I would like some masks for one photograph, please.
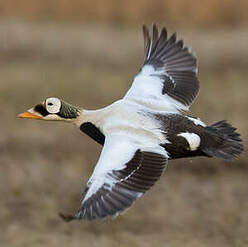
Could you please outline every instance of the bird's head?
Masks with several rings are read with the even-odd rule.
[[[80,108],[71,105],[59,99],[54,97],[49,97],[51,98],[48,98],[43,102],[34,106],[34,107],[25,112],[18,115],[18,117],[23,118],[28,118],[44,120],[52,120],[69,121],[71,122],[75,120],[79,117],[81,112]]]

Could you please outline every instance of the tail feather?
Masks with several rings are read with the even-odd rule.
[[[241,138],[240,139],[240,134],[236,132],[236,128],[233,127],[228,123],[224,120],[217,122],[207,127],[208,132],[209,130],[214,140],[213,144],[206,147],[203,150],[206,154],[211,156],[218,157],[222,158],[226,160],[231,160],[235,158],[242,153],[244,149]]]

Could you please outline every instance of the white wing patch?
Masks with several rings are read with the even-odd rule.
[[[184,117],[186,117],[190,120],[194,122],[195,125],[199,125],[205,127],[207,127],[205,126],[207,125],[198,118],[194,118],[186,116]]]
[[[156,76],[152,76],[153,74],[155,75],[159,75],[158,71],[154,70],[153,66],[149,65],[145,65],[142,69],[140,73],[138,73],[136,77],[134,79],[132,86],[128,91],[124,98],[125,99],[135,97],[142,97],[149,96],[155,99],[156,98],[158,99],[161,94],[163,86],[163,82],[160,78]]]
[[[187,111],[197,95],[199,90],[199,82],[197,78],[197,60],[195,56],[188,48],[184,46],[183,41],[176,39],[176,33],[172,34],[172,36],[168,38],[166,28],[162,28],[161,32],[159,33],[157,26],[153,25],[151,34],[146,26],[143,26],[143,30],[145,45],[144,60],[144,64],[141,70],[134,79],[133,84],[124,98],[126,100],[133,101],[154,110],[174,113],[178,113],[182,110]]]
[[[88,192],[85,197],[83,202],[85,201],[101,187],[106,181],[111,188],[114,184],[114,180],[110,177],[106,176],[109,171],[116,170],[120,170],[124,168],[126,163],[132,158],[135,152],[139,148],[134,144],[130,143],[128,139],[125,139],[120,136],[116,135],[111,137],[113,138],[106,137],[102,152],[100,157],[96,165],[93,173],[88,182],[88,184],[92,184]]]
[[[124,211],[132,205],[134,201],[152,187],[161,176],[166,169],[168,157],[164,148],[156,144],[144,147],[138,142],[124,135],[112,135],[110,136],[106,136],[105,144],[99,160],[91,177],[84,192],[84,196],[79,212],[74,216],[66,216],[62,215],[62,217],[69,221],[75,219],[89,219],[87,220],[102,219],[111,216],[115,217]]]
[[[87,194],[86,194],[82,203],[94,194],[98,189],[102,187],[104,183],[107,183],[110,188],[115,185],[115,180],[111,177],[107,175],[110,172],[115,170],[116,171],[124,169],[127,162],[133,157],[136,150],[140,149],[143,151],[147,151],[160,153],[166,157],[167,157],[166,151],[156,143],[152,146],[145,148],[143,146],[140,142],[134,140],[127,136],[120,135],[114,134],[116,135],[106,136],[105,143],[102,152],[98,161],[96,165],[93,173],[88,182],[88,184],[90,187]]]
[[[155,70],[152,65],[145,65],[135,78],[131,87],[126,94],[124,98],[126,100],[131,100],[146,106],[150,108],[150,109],[154,109],[167,112],[178,113],[180,109],[187,111],[188,107],[182,104],[178,101],[174,99],[166,94],[162,95],[163,85],[163,79],[158,76],[165,73],[161,70]]]
[[[198,135],[194,133],[184,132],[185,133],[181,133],[176,136],[181,136],[185,138],[189,144],[190,148],[191,152],[192,151],[198,150],[197,149],[200,145],[201,139]]]

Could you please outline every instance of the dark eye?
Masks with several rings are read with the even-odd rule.
[[[54,104],[50,102],[49,101],[48,106],[52,106]]]

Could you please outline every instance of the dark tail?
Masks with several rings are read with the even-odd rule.
[[[240,139],[240,134],[236,132],[236,128],[232,127],[230,124],[223,120],[206,127],[206,130],[209,131],[210,136],[209,145],[205,145],[208,147],[202,149],[206,154],[211,156],[218,157],[222,158],[226,160],[230,160],[235,158],[242,153],[244,149],[241,138]]]

